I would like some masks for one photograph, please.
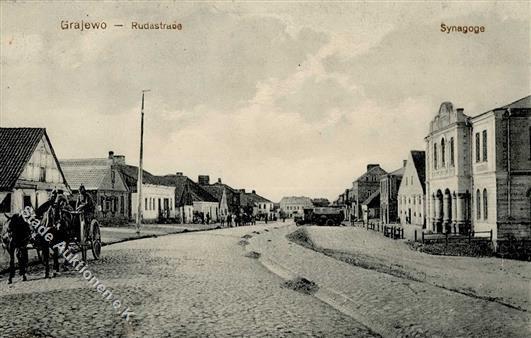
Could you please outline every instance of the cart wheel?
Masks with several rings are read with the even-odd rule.
[[[99,224],[96,220],[93,220],[91,224],[91,243],[92,253],[95,260],[99,259],[101,255],[101,236]]]

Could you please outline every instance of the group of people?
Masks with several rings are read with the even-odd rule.
[[[257,216],[244,213],[236,214],[231,213],[220,217],[220,223],[221,227],[236,227],[248,225],[256,225],[257,220],[264,220],[266,224],[274,218],[267,215],[264,215],[258,218]]]

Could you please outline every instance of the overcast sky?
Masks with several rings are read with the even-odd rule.
[[[109,150],[125,155],[128,163],[138,165],[141,89],[151,89],[146,98],[145,121],[145,169],[155,174],[182,172],[196,181],[198,174],[209,174],[212,181],[220,177],[234,187],[252,189],[276,202],[285,195],[335,198],[363,172],[367,163],[379,163],[388,171],[398,169],[410,149],[423,149],[429,123],[443,101],[450,101],[470,115],[475,115],[530,94],[529,2],[483,2],[471,4],[445,3],[297,3],[291,2],[242,4],[238,3],[178,4],[172,2],[150,3],[92,3],[68,4],[1,2],[1,95],[0,126],[5,127],[46,127],[59,158],[105,157]],[[131,21],[181,23],[182,31],[135,31],[130,29]],[[104,31],[60,30],[60,21],[104,21],[110,26]],[[443,22],[447,25],[481,25],[486,28],[483,34],[441,33],[440,26]]]

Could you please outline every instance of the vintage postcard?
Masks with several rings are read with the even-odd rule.
[[[0,1],[0,289],[0,337],[530,337],[531,331],[531,145],[530,2],[522,1],[15,1]]]

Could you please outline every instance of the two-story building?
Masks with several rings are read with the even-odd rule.
[[[355,180],[352,184],[351,196],[350,197],[352,214],[353,220],[362,220],[364,215],[362,208],[362,204],[366,201],[367,212],[374,208],[376,196],[372,196],[376,192],[380,190],[380,180],[387,172],[381,168],[379,164],[368,164],[366,172]],[[377,214],[379,215],[379,211],[374,210],[367,215],[370,218],[380,216],[374,216]],[[379,208],[379,199],[378,204],[377,208]],[[369,203],[372,207],[368,207]],[[369,200],[368,200],[371,196],[373,197]]]
[[[412,150],[409,153],[398,192],[398,216],[401,224],[404,228],[405,236],[410,239],[414,238],[414,233],[416,229],[419,234],[426,226],[426,213],[425,196],[426,192],[425,173],[425,151]]]
[[[443,103],[434,119],[430,122],[430,130],[426,139],[426,199],[428,219],[428,229],[437,232],[493,231],[494,240],[502,240],[510,236],[521,238],[530,238],[531,230],[531,95],[515,102],[472,117],[465,115],[463,109],[454,109],[450,102]]]
[[[0,128],[0,224],[6,221],[4,214],[20,213],[27,206],[36,208],[48,200],[50,192],[54,189],[63,190],[66,194],[70,193],[69,186],[45,129],[41,128]]]
[[[280,215],[288,218],[292,218],[296,216],[303,216],[305,208],[313,208],[313,203],[309,197],[301,196],[289,196],[287,197],[283,197],[280,202]]]
[[[406,161],[404,161],[402,167],[381,177],[380,182],[380,222],[383,224],[397,223],[399,221],[398,206],[398,191],[405,169]]]

